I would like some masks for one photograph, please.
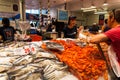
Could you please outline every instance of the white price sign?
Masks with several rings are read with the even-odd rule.
[[[31,53],[35,53],[36,51],[35,47],[31,45],[30,46],[26,46],[19,48],[15,48],[14,51],[14,55],[26,55]]]

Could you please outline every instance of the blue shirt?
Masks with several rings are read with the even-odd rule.
[[[8,27],[0,27],[0,35],[2,36],[3,40],[4,41],[8,41],[6,40],[13,41],[14,40],[14,36],[15,32],[14,28],[10,26],[6,26]]]

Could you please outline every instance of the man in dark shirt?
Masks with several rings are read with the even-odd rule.
[[[0,35],[2,36],[2,40],[5,41],[13,41],[14,40],[14,36],[15,32],[14,28],[10,26],[10,22],[8,18],[3,18],[2,21],[3,26],[1,27],[0,28]]]
[[[67,38],[76,38],[77,36],[76,37],[77,33],[77,27],[75,25],[73,28],[68,28],[67,26],[64,30],[64,37]]]
[[[75,16],[71,16],[69,17],[68,26],[64,28],[63,32],[64,34],[64,38],[76,38],[77,36],[77,27],[75,26],[76,24],[76,17]]]
[[[99,27],[96,23],[93,23],[93,24],[89,29],[90,32],[95,34],[98,33]]]

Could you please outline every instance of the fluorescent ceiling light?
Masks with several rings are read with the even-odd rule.
[[[85,10],[82,11],[85,12],[96,11],[96,9],[87,9]]]
[[[105,2],[103,5],[103,6],[107,6],[109,4]]]
[[[90,8],[95,8],[97,7],[92,5]]]
[[[80,9],[84,11],[83,12],[95,11],[97,11],[96,6],[92,5],[91,7],[86,8],[82,8]]]
[[[96,12],[93,14],[107,14],[109,12],[105,11],[100,11],[102,12]]]
[[[85,10],[94,9],[96,8],[90,7],[88,8],[81,8],[81,10]]]
[[[96,8],[96,7],[93,3],[92,1],[91,8]]]

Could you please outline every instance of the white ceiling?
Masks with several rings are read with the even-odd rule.
[[[53,7],[64,4],[65,2],[65,1],[69,4],[71,5],[68,7],[75,5],[73,6],[77,6],[73,8],[75,9],[76,7],[76,9],[82,7],[89,7],[93,2],[94,5],[99,7],[103,5],[102,4],[106,1],[110,4],[109,5],[108,7],[112,8],[113,7],[119,7],[120,3],[120,0],[49,0],[50,2],[50,7]],[[44,8],[48,8],[48,0],[25,0],[26,5],[26,9],[39,9],[40,7],[40,1],[41,3],[41,7]]]
[[[105,0],[53,0],[49,0],[50,2],[50,7],[57,7],[61,5],[64,5],[65,1],[67,2],[67,9],[73,11],[79,11],[81,7],[90,7],[92,2],[93,3],[95,3],[93,4],[99,8],[120,8],[120,0],[106,0],[109,4],[108,6],[102,6],[102,4],[103,4]],[[41,7],[44,8],[48,8],[48,0],[29,0],[25,0],[25,5],[26,9],[39,9],[40,7],[40,1],[41,3]],[[7,15],[11,16],[15,14],[13,13],[9,14],[11,13],[0,13],[0,15],[3,15],[1,16],[6,15]]]
[[[48,0],[25,0],[26,8],[27,9],[39,9],[41,7],[44,8],[48,8]],[[52,7],[63,4],[66,2],[68,3],[69,2],[74,0],[49,0],[50,2],[49,1],[50,7]],[[40,6],[40,2],[41,2],[41,6]]]

